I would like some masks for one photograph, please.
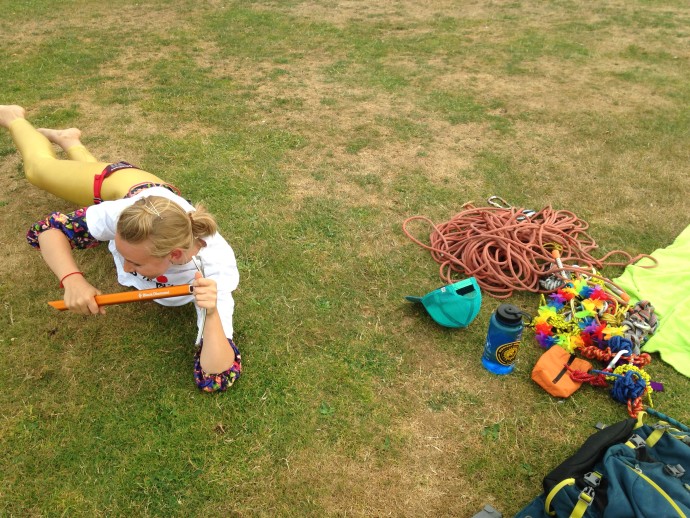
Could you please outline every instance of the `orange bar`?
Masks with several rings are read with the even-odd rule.
[[[113,293],[104,295],[99,295],[95,297],[96,302],[99,306],[103,306],[124,303],[136,302],[187,295],[193,292],[190,284],[174,286],[169,287]],[[68,310],[63,299],[56,301],[49,301],[48,304],[54,308],[61,311]]]

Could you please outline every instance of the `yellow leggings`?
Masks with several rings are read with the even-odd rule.
[[[81,206],[92,205],[94,196],[94,176],[102,172],[110,163],[97,161],[83,145],[76,145],[66,149],[67,160],[57,159],[52,143],[24,119],[17,119],[8,125],[12,138],[23,159],[25,175],[30,183],[58,197]],[[158,177],[143,170],[129,168],[118,170],[104,180],[101,189],[101,199],[112,200],[123,198],[132,186],[143,182],[166,183]]]

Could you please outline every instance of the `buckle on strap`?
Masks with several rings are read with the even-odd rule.
[[[595,489],[599,487],[601,483],[602,478],[603,478],[602,474],[596,471],[588,473],[584,475],[583,479],[587,486],[593,489]]]
[[[625,444],[636,450],[639,449],[646,447],[646,443],[644,439],[640,436],[636,434],[633,434],[628,440]]]
[[[588,506],[590,506],[594,500],[595,495],[595,491],[593,487],[587,486],[582,490],[578,496],[578,500],[584,502]]]
[[[138,169],[138,167],[123,161],[121,161],[116,163],[106,166],[102,172],[94,176],[94,204],[98,204],[102,202],[101,191],[104,180],[113,173],[118,170],[131,168]]]
[[[685,474],[685,470],[682,465],[678,464],[674,465],[667,464],[664,468],[665,473],[676,478],[682,478]]]

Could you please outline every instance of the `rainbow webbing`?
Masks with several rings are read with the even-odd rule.
[[[642,396],[646,394],[651,400],[651,389],[649,377],[641,368],[650,362],[651,358],[648,354],[639,352],[639,347],[656,328],[656,319],[653,315],[653,307],[646,301],[639,302],[635,306],[619,305],[616,297],[603,285],[590,280],[578,279],[567,283],[546,298],[542,295],[541,306],[531,324],[535,332],[535,337],[540,346],[547,349],[556,344],[571,353],[577,352],[588,358],[612,363],[618,352],[627,351],[617,359],[623,364],[614,369],[611,364],[603,371],[592,370],[588,373],[570,373],[573,378],[599,385],[612,383],[612,395],[617,401],[627,402],[629,414],[635,415],[640,411]],[[643,311],[651,325],[645,325],[648,330],[640,339],[639,327],[644,327],[637,323]]]
[[[653,306],[647,301],[641,301],[632,306],[619,304],[618,299],[605,285],[594,280],[577,279],[569,282],[548,296],[548,300],[542,296],[542,301],[537,315],[532,322],[536,339],[542,347],[547,348],[557,344],[573,354],[576,350],[586,358],[609,362],[619,351],[627,350],[629,354],[621,359],[642,368],[651,362],[651,356],[646,353],[640,353],[640,347],[655,330],[657,324]]]
[[[542,294],[542,304],[539,308],[538,314],[533,320],[532,325],[535,331],[535,337],[541,346],[548,349],[553,345],[559,345],[571,353],[583,347],[595,345],[603,349],[610,346],[614,353],[625,347],[621,340],[610,344],[612,337],[624,337],[625,329],[621,324],[629,306],[619,306],[615,298],[600,284],[589,285],[585,280],[573,280],[549,295],[547,300]]]

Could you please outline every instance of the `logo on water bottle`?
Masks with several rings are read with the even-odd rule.
[[[501,365],[508,366],[513,364],[517,355],[520,343],[519,339],[518,341],[511,342],[504,344],[497,348],[495,355],[497,360]]]

